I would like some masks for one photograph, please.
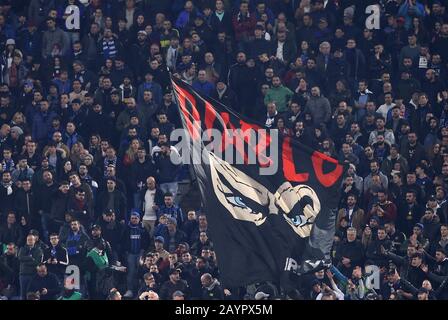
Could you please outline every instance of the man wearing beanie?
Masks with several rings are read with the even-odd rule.
[[[149,246],[149,236],[145,229],[141,226],[140,215],[136,210],[133,210],[130,215],[130,220],[124,231],[122,241],[124,258],[125,256],[127,263],[127,291],[123,297],[126,298],[133,298],[137,287],[136,274],[137,276],[138,265],[140,257]]]

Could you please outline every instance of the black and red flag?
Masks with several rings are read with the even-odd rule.
[[[211,98],[202,97],[183,81],[173,78],[172,84],[192,157],[199,155],[191,164],[197,177],[221,274],[222,283],[227,287],[238,287],[270,280],[289,291],[291,275],[305,273],[328,265],[334,236],[336,212],[344,168],[338,161],[299,143],[290,137],[280,137],[276,129],[265,130],[262,125],[239,114]],[[203,142],[208,139],[214,143]]]

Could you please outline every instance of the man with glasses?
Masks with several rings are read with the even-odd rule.
[[[50,246],[44,252],[43,261],[47,266],[49,272],[55,274],[60,282],[63,279],[66,267],[69,263],[67,250],[60,244],[59,235],[53,232],[50,236]]]
[[[147,300],[147,294],[149,291],[153,291],[157,293],[159,290],[154,277],[152,273],[148,272],[143,277],[144,283],[139,290],[138,293],[139,300]]]

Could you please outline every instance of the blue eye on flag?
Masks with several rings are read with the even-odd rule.
[[[228,202],[235,206],[237,206],[243,208],[248,208],[248,207],[244,202],[242,198],[238,196],[229,196],[225,198],[229,201]]]

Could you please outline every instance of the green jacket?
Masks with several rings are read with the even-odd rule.
[[[69,297],[63,296],[61,296],[57,299],[60,300],[81,300],[82,298],[82,294],[80,292],[76,291],[74,291]]]
[[[90,257],[93,261],[96,267],[100,270],[102,270],[108,267],[109,265],[107,254],[104,252],[103,256],[99,254],[98,251],[94,248],[87,253],[87,257]]]
[[[266,105],[271,102],[275,102],[277,107],[277,111],[280,113],[287,111],[288,105],[287,106],[288,103],[291,99],[293,95],[293,92],[288,88],[282,85],[278,86],[280,87],[272,87],[268,90],[266,95],[264,99],[264,102]]]

